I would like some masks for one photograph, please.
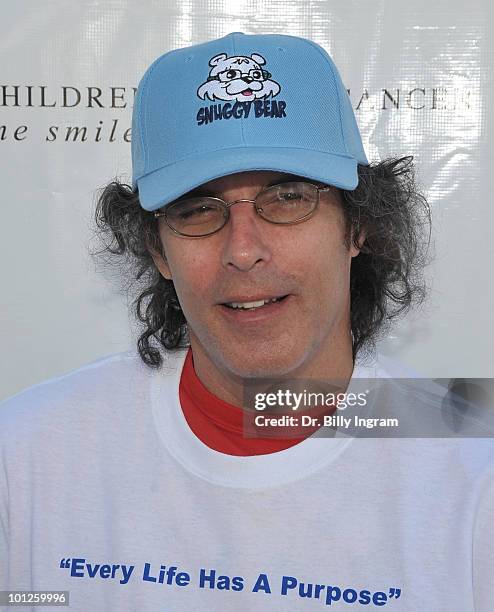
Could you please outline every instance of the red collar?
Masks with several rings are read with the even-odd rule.
[[[227,454],[243,456],[267,454],[283,450],[301,442],[307,436],[296,438],[283,439],[253,438],[244,438],[243,429],[244,410],[218,398],[206,388],[197,376],[194,368],[192,350],[188,350],[181,377],[179,391],[180,401],[184,415],[192,431],[203,443],[214,450]],[[313,431],[306,431],[308,436]]]

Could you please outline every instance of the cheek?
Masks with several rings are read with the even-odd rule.
[[[207,291],[208,285],[208,276],[207,271],[198,259],[193,258],[191,259],[182,259],[179,261],[170,261],[169,263],[172,274],[172,278],[177,292],[185,298],[189,295],[196,295],[198,300],[203,293]]]
[[[333,308],[337,306],[343,306],[349,298],[350,272],[352,258],[351,254],[344,244],[344,236],[340,231],[336,232],[334,226],[312,238],[310,250],[303,249],[302,245],[294,246],[293,252],[305,263],[305,272],[304,277],[313,298],[313,306],[316,310],[327,313],[329,308]]]
[[[179,299],[185,311],[189,311],[200,308],[201,303],[212,289],[216,273],[211,262],[215,261],[212,255],[205,253],[198,249],[192,249],[189,241],[172,238],[163,242],[169,270]]]
[[[311,271],[318,272],[325,277],[335,275],[337,271],[343,272],[350,265],[351,255],[344,242],[344,232],[337,220],[329,219],[314,228],[308,235],[295,236],[290,243],[289,257],[295,262],[299,262]]]

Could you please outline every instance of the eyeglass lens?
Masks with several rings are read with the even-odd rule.
[[[264,219],[273,223],[284,224],[294,223],[310,214],[317,206],[318,188],[310,183],[302,182],[293,182],[269,187],[258,194],[255,200],[256,209]],[[228,219],[228,205],[220,199],[211,197],[196,197],[175,202],[166,208],[166,219],[169,226],[179,233],[188,236],[202,236],[210,234],[221,229]]]

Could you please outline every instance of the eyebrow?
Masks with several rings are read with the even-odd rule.
[[[179,198],[179,200],[186,199],[193,197],[218,197],[218,193],[208,189],[201,185],[194,189],[188,192]],[[274,179],[264,186],[262,189],[265,189],[272,186],[282,184],[289,182],[305,181],[309,180],[304,177],[299,176],[295,175],[287,175],[285,176]]]

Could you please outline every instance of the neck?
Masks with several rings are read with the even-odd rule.
[[[345,321],[341,332],[328,339],[325,346],[318,350],[299,366],[281,377],[285,380],[303,379],[307,380],[322,381],[335,380],[345,391],[353,372],[352,340],[349,321]],[[240,377],[214,361],[206,351],[195,335],[191,333],[190,338],[194,367],[196,374],[206,388],[218,398],[233,405],[242,407],[244,390],[250,379]]]

